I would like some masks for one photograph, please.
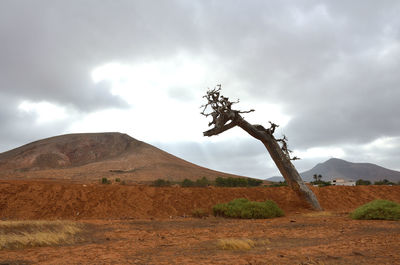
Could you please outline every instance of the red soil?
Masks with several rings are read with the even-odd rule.
[[[257,201],[263,201],[269,199],[273,200],[287,213],[304,212],[309,210],[308,206],[288,187],[270,188],[218,188],[212,187],[204,188],[158,187],[141,186],[89,184],[43,181],[18,181],[2,180],[0,184],[0,219],[69,219],[138,218],[168,218],[172,216],[190,215],[193,209],[200,208],[210,211],[213,205],[242,197]],[[400,202],[400,186],[359,186],[353,187],[333,186],[321,188],[312,188],[324,209],[329,211],[348,212],[365,203],[378,198]]]
[[[350,219],[347,213],[360,205],[377,198],[386,199],[400,202],[400,186],[326,187],[313,189],[326,212],[311,212],[288,187],[272,188],[159,188],[143,186],[106,185],[43,181],[8,181],[0,181],[0,219],[76,219],[87,228],[82,242],[73,245],[29,248],[13,250],[0,250],[0,264],[175,264],[400,264],[400,221],[359,221]],[[243,197],[260,201],[272,198],[286,213],[286,217],[264,220],[238,220],[209,217],[205,219],[182,218],[196,208],[210,209],[216,203],[225,202],[237,197]],[[236,239],[267,240],[266,244],[247,251],[222,250],[217,247],[218,239]]]

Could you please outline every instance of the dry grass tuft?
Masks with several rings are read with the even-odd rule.
[[[331,212],[327,211],[314,211],[316,212],[311,212],[303,214],[302,215],[306,217],[322,217],[335,216],[335,214]]]
[[[225,239],[219,239],[217,243],[218,248],[224,250],[249,250],[256,247],[263,246],[264,246],[270,243],[269,239],[265,239],[253,240],[244,238],[240,239],[232,238],[229,238]]]
[[[82,225],[80,224],[69,221],[2,221],[0,224],[0,249],[11,249],[41,246],[48,246],[64,244],[74,244],[78,239],[77,235],[83,231]]]
[[[220,249],[227,250],[248,250],[252,249],[255,245],[255,242],[249,239],[220,239],[217,244]]]

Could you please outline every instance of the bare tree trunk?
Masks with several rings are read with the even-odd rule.
[[[262,142],[267,149],[270,155],[284,178],[290,187],[310,204],[314,210],[320,211],[322,209],[315,195],[308,186],[304,183],[296,169],[291,162],[291,159],[289,154],[290,150],[287,149],[286,138],[276,140],[273,134],[277,125],[272,123],[270,128],[266,129],[260,125],[253,125],[244,120],[240,113],[247,113],[255,110],[252,110],[243,112],[230,109],[232,105],[238,102],[230,102],[229,99],[220,95],[221,86],[219,88],[208,91],[205,97],[208,99],[208,103],[203,106],[204,108],[202,114],[206,116],[212,116],[213,120],[209,125],[214,124],[214,128],[204,132],[204,136],[210,136],[217,135],[236,126],[240,127],[252,136]],[[205,111],[210,106],[213,111],[207,114]],[[282,142],[282,148],[279,144],[278,141]]]
[[[316,210],[321,211],[322,209],[314,193],[310,189],[303,181],[300,176],[298,172],[291,162],[289,157],[283,152],[280,146],[276,140],[273,136],[265,132],[261,132],[253,125],[252,125],[240,117],[237,125],[254,137],[262,142],[267,149],[271,157],[275,163],[283,177],[291,188],[302,197]]]

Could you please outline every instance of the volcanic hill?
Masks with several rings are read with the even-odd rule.
[[[238,177],[238,176],[215,171],[195,165],[172,155],[144,142],[135,139],[126,134],[116,133],[86,133],[82,134],[72,134],[57,136],[33,142],[20,147],[0,154],[0,178],[20,178],[25,179],[38,178],[89,181],[98,180],[104,177],[117,178],[130,182],[136,182],[151,181],[159,178],[173,180],[182,180],[186,178],[194,180],[202,177],[206,177],[211,180],[219,176],[224,177]]]

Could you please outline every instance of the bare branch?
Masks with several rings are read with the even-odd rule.
[[[276,128],[280,126],[270,121],[268,122],[271,124],[270,129],[269,129],[271,134],[274,134]]]
[[[240,102],[238,100],[233,102],[228,99],[230,98],[225,97],[220,94],[221,88],[220,84],[213,89],[209,89],[204,97],[208,102],[200,107],[204,110],[200,113],[206,117],[211,116],[213,120],[207,125],[209,126],[214,125],[214,130],[209,130],[214,132],[222,130],[221,132],[226,130],[226,127],[224,127],[227,122],[236,120],[240,115],[242,113],[247,113],[252,112],[255,110],[244,111],[236,110],[232,110],[232,105]],[[209,108],[211,112],[206,112]],[[204,132],[206,133],[210,131]]]
[[[217,135],[236,126],[238,124],[235,122],[231,121],[231,122],[227,124],[222,127],[215,127],[207,131],[203,132],[203,135],[206,136],[211,137],[209,136]]]
[[[246,113],[250,113],[255,111],[256,110],[252,109],[248,111],[239,111],[238,113],[242,114]]]
[[[282,139],[276,139],[277,142],[281,143],[281,148],[283,152],[287,157],[290,160],[299,160],[301,159],[296,156],[292,158],[291,157],[290,155],[293,151],[289,149],[288,148],[288,143],[287,145],[288,139],[284,134]]]

